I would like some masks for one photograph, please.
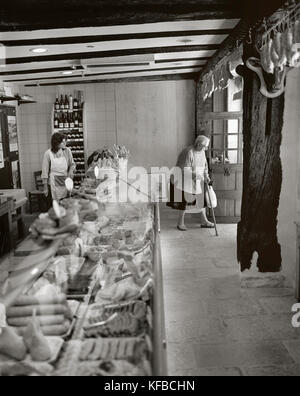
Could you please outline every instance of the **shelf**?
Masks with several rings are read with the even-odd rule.
[[[23,97],[19,95],[16,95],[14,99],[18,101],[18,105],[27,104],[33,104],[38,103],[35,100],[27,98],[29,97],[27,96],[25,96]]]
[[[18,101],[17,97],[13,96],[0,96],[0,102],[2,103],[10,101]]]
[[[54,128],[54,131],[60,132],[61,131],[76,131],[83,132],[83,128]]]
[[[83,111],[82,107],[81,109],[75,110],[76,109],[70,110],[66,110],[58,109],[60,110],[54,109],[54,112],[59,113],[57,112],[68,113],[84,112]]]

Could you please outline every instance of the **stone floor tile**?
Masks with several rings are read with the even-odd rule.
[[[293,340],[291,341],[285,341],[284,344],[289,353],[296,363],[300,364],[300,340]]]
[[[300,364],[298,365],[293,364],[289,365],[265,366],[259,367],[243,368],[242,371],[244,375],[244,376],[259,377],[299,377],[300,375]]]
[[[228,300],[211,299],[204,302],[204,306],[208,316],[220,317],[227,318],[239,316],[262,315],[266,313],[266,312],[262,307],[257,300],[248,298],[248,299],[241,298],[243,299],[226,299]]]
[[[193,369],[198,366],[193,352],[193,344],[178,342],[180,343],[174,343],[168,342],[168,375],[173,376],[180,375],[181,370],[186,369]]]
[[[238,377],[243,376],[243,371],[239,368],[233,367],[228,368],[224,367],[216,367],[212,368],[196,368],[184,370],[184,369],[180,370],[181,372],[182,373],[177,375],[185,376],[190,377],[188,376],[211,377]]]
[[[223,319],[223,325],[227,328],[226,339],[232,341],[242,341],[247,342],[285,340],[295,340],[300,339],[300,329],[294,329],[291,324],[291,315],[278,315],[275,320],[274,316],[260,315],[258,316],[236,317]]]
[[[291,296],[286,297],[282,296],[283,297],[268,297],[262,298],[259,300],[263,307],[268,311],[273,314],[289,314],[291,313],[291,309],[294,304],[297,303],[296,298]]]
[[[182,342],[183,344],[186,342],[195,342],[199,344],[205,344],[220,343],[225,338],[226,334],[226,330],[222,324],[222,322],[217,318],[194,317],[194,318],[184,321],[177,320],[175,321],[166,322],[167,336],[168,341],[173,342]]]
[[[290,356],[287,351],[281,343],[269,343],[263,342],[261,343],[235,343],[227,344],[223,343],[219,345],[195,345],[194,348],[195,357],[198,368],[217,367],[234,367],[266,365],[283,365],[294,364],[293,360]]]

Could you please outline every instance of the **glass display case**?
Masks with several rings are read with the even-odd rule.
[[[29,345],[27,355],[18,361],[11,357],[16,351],[1,351],[1,334],[0,339],[0,374],[5,375],[15,375],[94,376],[112,375],[127,376],[163,376],[167,374],[165,325],[163,294],[162,269],[159,228],[159,206],[152,204],[98,204],[94,201],[72,197],[61,202],[60,220],[56,208],[40,218],[31,226],[32,236],[24,243],[24,251],[19,247],[18,253],[0,264],[0,308],[5,306],[7,325],[26,343],[26,329],[35,323],[41,330],[51,351],[49,357],[43,361],[35,361]],[[55,223],[60,225],[55,235],[48,229]]]

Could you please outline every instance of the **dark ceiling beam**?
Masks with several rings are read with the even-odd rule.
[[[129,70],[111,72],[95,73],[90,73],[86,72],[83,77],[93,77],[110,75],[127,74],[132,74],[148,72],[155,72],[172,71],[176,70],[195,69],[201,69],[202,67],[198,65],[194,66],[181,66],[161,68],[157,69],[149,68],[147,69]],[[77,78],[81,78],[81,76],[71,75],[73,76],[60,76],[54,77],[56,76],[48,77],[36,78],[37,81],[56,80],[65,80]],[[5,82],[9,82],[14,83],[18,82],[31,81],[36,80],[33,78],[28,79],[8,80],[2,80]]]
[[[198,61],[207,61],[211,58],[209,57],[188,57],[184,58],[178,58],[160,59],[155,61],[156,64],[159,64],[173,62],[181,62]]]
[[[249,39],[249,33],[250,29],[256,29],[260,25],[261,25],[264,19],[269,17],[273,14],[279,9],[285,6],[288,0],[275,0],[264,2],[261,0],[257,0],[249,2],[244,11],[249,11],[247,17],[241,20],[239,24],[233,30],[231,34],[223,43],[219,50],[215,54],[208,62],[205,68],[201,72],[199,78],[200,80],[208,73],[215,68],[217,64],[234,51],[244,40]],[[257,13],[253,14],[253,6]],[[252,8],[252,12],[250,11]]]
[[[81,27],[126,25],[173,21],[177,21],[209,19],[228,19],[241,17],[242,11],[242,1],[232,0],[109,0],[12,0],[1,3],[0,26],[0,31],[12,31],[67,28]]]
[[[18,64],[22,64],[36,62],[40,62],[83,59],[104,58],[111,57],[115,57],[135,55],[146,55],[154,53],[155,54],[180,52],[209,51],[218,50],[220,47],[220,45],[184,45],[180,46],[163,47],[145,48],[141,48],[120,50],[116,50],[96,52],[71,53],[67,53],[56,55],[48,55],[38,56],[23,58],[10,58],[6,59],[6,65]]]
[[[120,34],[108,35],[83,36],[69,37],[44,38],[36,39],[1,40],[1,44],[6,47],[35,46],[76,44],[80,44],[102,42],[120,41],[127,40],[157,39],[162,38],[170,38],[179,37],[213,35],[229,35],[232,31],[232,29],[212,29],[210,30],[194,30],[157,32],[145,33]]]
[[[79,83],[82,84],[112,83],[135,82],[160,81],[195,80],[199,74],[196,73],[183,73],[185,74],[180,74],[160,75],[152,76],[134,77],[109,79],[97,80],[85,80]],[[73,81],[75,82],[53,83],[30,84],[26,84],[25,87],[49,86],[66,85],[78,85],[78,81]]]

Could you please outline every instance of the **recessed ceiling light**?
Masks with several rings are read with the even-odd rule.
[[[62,75],[71,75],[74,73],[71,71],[66,71],[62,72]]]
[[[46,48],[34,48],[30,50],[31,52],[35,53],[39,53],[39,54],[47,52],[49,50]]]

